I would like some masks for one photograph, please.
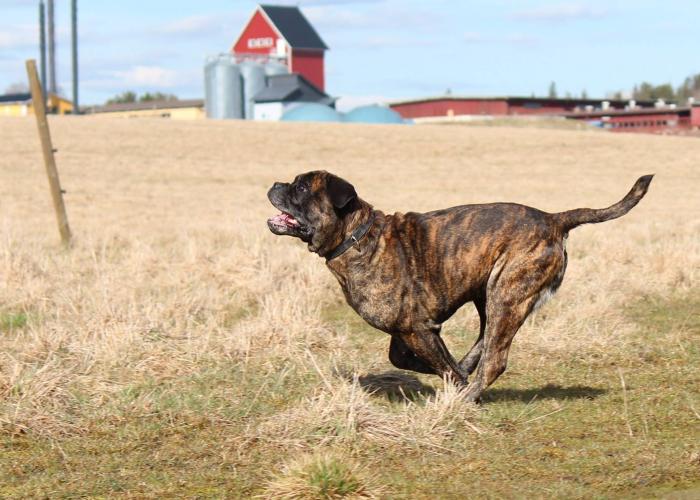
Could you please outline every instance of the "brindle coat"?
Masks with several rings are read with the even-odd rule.
[[[561,285],[567,262],[565,243],[569,230],[581,224],[601,222],[622,216],[638,203],[646,192],[653,176],[649,175],[640,178],[623,200],[605,209],[580,209],[559,213],[549,213],[514,203],[466,205],[426,213],[385,214],[358,197],[352,184],[324,171],[316,171],[297,176],[292,183],[275,183],[268,193],[270,202],[284,213],[268,220],[272,233],[298,237],[307,243],[310,250],[323,257],[329,255],[363,224],[373,219],[369,230],[356,246],[326,263],[340,284],[348,304],[371,325],[391,335],[389,359],[398,368],[450,377],[458,383],[466,385],[468,375],[477,372],[466,390],[467,401],[478,401],[482,393],[506,368],[508,352],[514,336],[529,314]],[[474,302],[480,318],[480,333],[472,349],[458,362],[451,355],[440,336],[441,325],[467,302]]]

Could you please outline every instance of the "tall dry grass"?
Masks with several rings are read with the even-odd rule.
[[[202,367],[232,364],[253,369],[284,363],[326,378],[307,398],[270,419],[266,427],[294,446],[308,447],[328,439],[408,440],[406,428],[421,429],[416,438],[437,450],[456,426],[477,431],[454,392],[441,390],[418,410],[409,402],[399,413],[372,400],[356,385],[332,374],[338,363],[357,371],[387,367],[385,339],[378,331],[359,360],[343,356],[351,347],[346,330],[324,318],[324,310],[342,302],[340,291],[321,261],[298,242],[270,235],[264,221],[273,211],[264,194],[273,180],[290,179],[301,171],[324,168],[353,181],[360,195],[385,211],[428,210],[457,204],[507,200],[555,211],[584,206],[603,207],[620,199],[640,174],[657,173],[647,198],[622,220],[575,230],[567,242],[570,259],[565,281],[556,298],[522,328],[513,350],[563,352],[624,347],[630,328],[620,311],[623,304],[645,295],[664,295],[697,286],[700,270],[700,169],[700,142],[690,139],[547,130],[425,126],[405,127],[114,120],[66,117],[51,120],[75,243],[71,251],[60,250],[33,123],[27,118],[0,121],[0,315],[26,315],[26,325],[0,332],[0,424],[4,433],[26,432],[49,436],[84,432],[86,407],[96,414],[108,414],[111,402],[126,388],[147,380],[167,381],[198,372]],[[478,326],[469,305],[444,326],[448,345]],[[309,428],[321,429],[321,438],[310,437]]]

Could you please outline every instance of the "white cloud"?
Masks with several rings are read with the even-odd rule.
[[[347,40],[334,43],[334,46],[342,49],[350,48],[355,49],[387,49],[394,48],[405,49],[419,47],[428,47],[438,45],[439,41],[432,39],[410,38],[400,35],[393,36],[389,34],[387,35],[372,35],[363,37],[358,40]]]
[[[35,5],[38,3],[34,0],[4,0],[3,4],[4,3],[9,3],[9,7],[20,6],[20,7],[25,6]]]
[[[539,38],[535,36],[525,34],[515,33],[507,36],[503,38],[504,43],[519,45],[532,45],[536,44],[540,42]]]
[[[154,30],[157,34],[182,36],[185,35],[203,35],[222,28],[222,17],[219,15],[198,15],[184,18],[170,22],[158,27]]]
[[[275,3],[283,5],[298,5],[302,7],[307,6],[326,6],[350,4],[356,4],[381,3],[387,0],[279,0]]]
[[[464,34],[464,41],[468,43],[480,43],[484,41],[484,39],[483,35],[477,32],[468,32]]]
[[[326,30],[345,29],[360,29],[372,27],[374,20],[370,14],[346,9],[329,9],[324,6],[304,8],[303,12],[312,24],[322,31]]]
[[[0,49],[6,50],[27,48],[39,45],[39,35],[37,27],[33,25],[21,25],[13,27],[5,28],[0,32]]]
[[[605,17],[609,12],[605,9],[597,8],[581,3],[560,3],[514,12],[511,16],[513,19],[549,22],[554,22],[584,20],[599,19]]]
[[[191,16],[186,18],[180,19],[166,24],[155,30],[160,33],[181,35],[184,34],[198,34],[210,29],[215,23],[215,19],[211,16]]]
[[[469,44],[500,44],[523,45],[533,45],[538,44],[541,40],[537,37],[531,35],[516,33],[506,35],[492,36],[484,35],[477,32],[468,32],[463,35],[463,41]]]
[[[125,87],[149,87],[170,88],[178,85],[177,73],[172,70],[158,66],[135,66],[123,71],[114,71],[113,76],[119,81],[114,84]]]
[[[387,30],[413,30],[428,31],[432,30],[442,22],[442,16],[434,11],[421,8],[406,9],[401,2],[391,1],[393,2],[379,2],[364,9],[342,8],[321,4],[314,5],[307,8],[302,8],[303,12],[312,24],[318,28],[322,35],[324,31],[331,32],[339,30],[379,30],[383,33]]]

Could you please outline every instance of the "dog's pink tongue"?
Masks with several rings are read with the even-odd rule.
[[[276,223],[282,225],[292,226],[296,226],[300,224],[290,215],[285,213],[281,213],[269,219],[271,222]]]
[[[275,223],[280,225],[284,224],[284,214],[280,213],[280,214],[274,216],[268,219],[269,222]]]

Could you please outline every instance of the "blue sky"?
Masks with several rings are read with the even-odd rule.
[[[686,76],[700,72],[700,32],[697,28],[700,6],[698,0],[590,0],[586,1],[492,0],[459,1],[371,0],[316,0],[288,2],[272,0],[266,3],[298,4],[331,49],[326,56],[327,92],[343,98],[344,107],[367,101],[441,94],[448,89],[459,95],[546,95],[550,81],[555,81],[560,94],[580,94],[584,88],[591,97],[601,97],[614,90],[628,90],[641,81],[679,84]],[[97,104],[122,91],[164,91],[186,98],[203,96],[203,63],[206,56],[228,50],[258,2],[239,0],[127,0],[113,1],[79,0],[81,85],[81,104]],[[25,81],[24,59],[38,57],[37,0],[0,0],[0,93],[13,83]],[[70,0],[56,0],[59,86],[70,93]]]

